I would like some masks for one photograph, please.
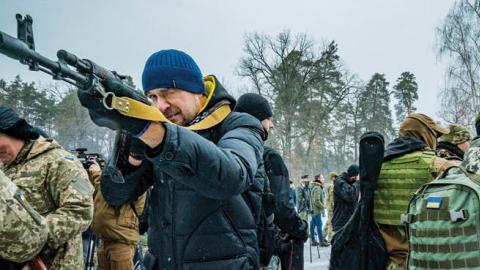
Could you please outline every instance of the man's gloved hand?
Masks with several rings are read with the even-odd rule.
[[[122,115],[118,111],[106,109],[103,103],[103,98],[99,93],[92,94],[88,91],[81,90],[77,91],[77,95],[83,107],[87,108],[89,110],[90,118],[96,125],[109,128],[115,130],[123,129],[129,132],[136,137],[140,136],[148,128],[150,121],[133,118]],[[132,94],[128,90],[124,88],[122,83],[118,80],[112,79],[107,79],[102,82],[106,92],[114,92],[117,97],[132,97]],[[111,100],[107,100],[107,104],[111,104]]]
[[[299,239],[303,241],[306,241],[308,238],[308,223],[304,220],[302,220],[302,224],[299,229],[299,235],[293,236],[288,235],[289,238],[294,239],[294,238]]]
[[[129,161],[132,165],[136,166],[140,165],[145,158],[145,152],[147,148],[147,146],[144,142],[137,138],[132,138],[130,142],[129,151]]]

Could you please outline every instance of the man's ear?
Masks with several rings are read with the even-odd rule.
[[[196,95],[195,94],[195,99],[197,103],[198,108],[198,112],[196,113],[201,113],[204,108],[205,108],[205,104],[207,101],[207,96],[200,94]]]

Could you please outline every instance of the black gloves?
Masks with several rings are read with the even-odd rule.
[[[300,239],[298,240],[306,241],[308,238],[308,225],[307,221],[303,220],[300,219],[302,223],[302,224],[298,229],[298,235],[289,235],[289,239]]]
[[[136,137],[140,136],[148,128],[150,121],[127,117],[114,110],[106,109],[103,103],[103,98],[99,93],[91,94],[91,90],[82,90],[77,91],[77,95],[83,107],[87,108],[89,110],[90,118],[95,124],[115,130],[123,129],[129,132]],[[107,79],[102,82],[106,92],[111,92],[120,97],[128,97],[137,99],[138,93],[134,93],[124,85],[121,81],[113,79]],[[109,106],[111,103],[111,97],[106,102]]]
[[[136,138],[132,138],[131,142],[130,140],[129,155],[132,157],[137,160],[142,161],[145,159],[145,152],[147,148],[146,144],[141,141],[141,140]]]

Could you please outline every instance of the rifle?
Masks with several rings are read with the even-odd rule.
[[[37,270],[47,270],[47,269],[41,258],[38,256],[34,257],[31,261],[30,260],[28,264],[30,268],[30,269]]]
[[[98,242],[96,237],[92,231],[89,237],[89,239],[87,253],[87,259],[85,263],[85,270],[93,270],[95,266],[94,260],[95,254],[95,250]]]
[[[134,99],[149,105],[150,103],[146,96],[138,92],[132,87],[122,81],[126,77],[99,65],[88,59],[81,59],[74,54],[62,49],[57,51],[57,55],[58,61],[53,61],[46,57],[35,51],[35,45],[32,25],[34,21],[29,14],[24,17],[20,14],[16,14],[17,26],[17,39],[0,30],[0,53],[17,60],[26,65],[33,71],[41,71],[51,75],[53,79],[64,81],[79,88],[79,91],[89,91],[93,94],[100,94],[103,98],[104,105],[108,109],[113,109],[112,104],[107,100],[116,94],[101,87],[101,82],[107,79],[112,79],[117,80],[125,92],[129,93]]]
[[[123,82],[126,77],[99,65],[88,59],[81,59],[74,54],[62,49],[57,51],[57,61],[52,60],[35,51],[35,45],[32,25],[34,21],[30,15],[23,17],[20,14],[16,14],[17,26],[17,38],[11,36],[0,30],[0,53],[19,61],[23,64],[28,66],[31,71],[41,71],[50,75],[55,80],[61,80],[77,87],[79,91],[87,91],[92,95],[101,96],[104,107],[109,110],[115,109],[121,113],[128,113],[131,99],[135,100],[147,105],[151,104],[147,97],[143,93],[137,92],[134,88]],[[123,137],[118,130],[116,135],[114,148],[110,165],[117,166],[119,148],[126,143],[121,141]],[[115,90],[103,89],[102,82],[108,79],[117,81],[118,88]],[[124,182],[123,177],[116,177],[112,179],[120,184]],[[114,175],[120,175],[115,169]],[[119,94],[128,98],[117,97]]]

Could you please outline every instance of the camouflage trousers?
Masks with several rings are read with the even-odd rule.
[[[322,233],[325,240],[326,239],[329,241],[331,241],[333,237],[333,229],[332,222],[333,210],[331,213],[329,210],[327,220],[324,225]]]

